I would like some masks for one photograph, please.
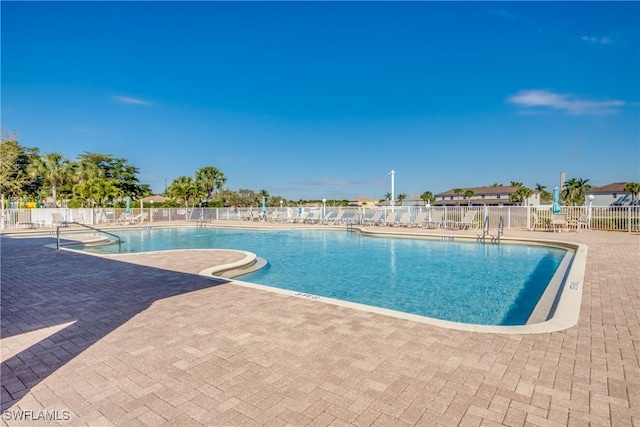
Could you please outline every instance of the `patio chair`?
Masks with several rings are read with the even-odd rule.
[[[411,214],[410,212],[403,212],[400,217],[399,221],[394,225],[399,226],[406,227],[410,226],[411,222],[410,220]]]
[[[549,226],[549,224],[547,219],[541,219],[536,212],[532,212],[531,215],[531,225],[530,229],[535,230],[541,228],[547,229]]]
[[[396,224],[396,219],[397,213],[395,212],[389,212],[387,215],[385,222],[384,220],[384,225],[387,226],[395,226]]]
[[[427,211],[423,211],[418,213],[415,220],[411,224],[412,227],[421,227],[426,226],[426,221],[428,216],[428,212]]]
[[[381,210],[374,212],[374,215],[370,218],[365,218],[365,225],[379,225],[381,221],[383,213],[385,213]]]
[[[51,214],[52,220],[52,226],[54,227],[63,226],[67,225],[61,213],[53,213]]]
[[[467,211],[461,221],[455,222],[453,223],[460,229],[467,229],[472,227],[473,225],[473,228],[477,228],[477,224],[475,222],[475,217],[477,213],[477,211]]]
[[[440,210],[435,210],[431,212],[431,218],[430,220],[426,222],[426,226],[430,228],[439,228],[444,225],[443,217],[444,215],[444,211]]]
[[[562,231],[562,230],[567,228],[568,224],[567,218],[567,214],[552,214],[552,216],[550,224],[551,228],[554,232],[557,231]]]
[[[574,219],[570,220],[567,221],[567,226],[571,228],[575,228],[578,233],[584,226],[585,230],[590,228],[589,220],[587,214],[582,214],[578,219]]]
[[[331,223],[333,225],[337,224],[341,224],[343,222],[343,218],[345,211],[341,210],[339,210],[337,214],[333,217],[328,219],[327,222],[327,223]]]
[[[35,227],[35,225],[31,218],[31,211],[29,210],[25,210],[23,211],[19,211],[17,217],[17,221],[16,225],[20,228],[28,228],[30,229]]]

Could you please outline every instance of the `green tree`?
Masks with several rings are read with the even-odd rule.
[[[197,182],[203,187],[206,193],[206,198],[207,202],[212,201],[213,193],[220,190],[226,181],[225,175],[217,168],[212,166],[205,166],[196,171],[195,177]]]
[[[571,205],[580,205],[584,204],[585,200],[586,192],[592,187],[588,183],[589,179],[576,178],[572,178],[564,183],[562,192],[562,196],[566,204]]]
[[[34,178],[42,178],[45,184],[50,188],[52,197],[56,206],[58,205],[58,187],[64,184],[67,179],[69,178],[71,170],[71,162],[58,152],[54,152],[52,153],[47,153],[41,156],[35,158],[35,160],[32,164],[31,173]]]
[[[400,193],[397,198],[398,204],[400,206],[402,206],[403,202],[406,198],[407,197],[405,193]]]
[[[540,196],[540,201],[543,202],[548,202],[552,201],[553,197],[551,193],[546,190],[546,186],[542,185],[543,184],[536,183],[535,190],[539,192]]]
[[[516,191],[509,196],[509,200],[515,203],[523,204],[528,206],[528,199],[534,194],[533,190],[523,186],[520,186]]]
[[[433,193],[429,191],[426,191],[421,194],[420,198],[424,201],[425,205],[435,202],[436,198],[434,197]]]
[[[460,204],[460,200],[461,196],[464,192],[465,191],[461,188],[456,188],[452,191],[455,192],[453,193],[457,195],[459,204]]]
[[[640,183],[636,182],[630,182],[625,185],[624,190],[626,192],[630,193],[631,195],[631,204],[635,204],[638,199],[638,195],[640,194]]]
[[[174,201],[183,203],[187,210],[189,206],[190,201],[193,208],[197,200],[205,194],[204,189],[194,180],[190,177],[186,176],[181,176],[176,178],[167,189],[167,192]]]
[[[29,174],[29,170],[33,155],[37,150],[22,147],[18,141],[16,133],[9,135],[3,135],[0,145],[0,193],[14,197],[19,197],[31,195],[37,195],[42,180]]]
[[[468,206],[471,206],[471,199],[475,194],[474,190],[468,189],[464,191],[464,194],[463,194],[468,201]]]

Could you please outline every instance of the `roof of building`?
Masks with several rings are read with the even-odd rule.
[[[147,203],[152,202],[156,202],[160,203],[165,201],[170,200],[169,198],[164,196],[158,195],[151,195],[153,196],[148,196],[141,199],[141,201]]]
[[[466,190],[470,190],[474,192],[474,196],[482,195],[501,194],[509,194],[513,193],[518,190],[519,187],[515,186],[485,186],[483,187],[474,187],[462,188],[463,192],[459,195],[462,196]],[[437,197],[446,196],[459,196],[454,192],[454,188],[450,190],[434,195]]]
[[[612,183],[604,186],[598,187],[594,187],[587,191],[587,194],[594,193],[624,193],[625,191],[624,189],[628,182],[620,182],[618,183]]]

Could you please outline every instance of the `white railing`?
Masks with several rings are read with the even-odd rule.
[[[471,206],[447,207],[403,206],[368,209],[353,207],[326,206],[314,208],[301,207],[267,208],[264,216],[260,207],[254,208],[130,208],[130,213],[134,215],[143,213],[142,222],[203,222],[232,220],[298,222],[300,211],[312,214],[308,218],[314,218],[313,222],[326,223],[323,218],[333,219],[340,211],[342,216],[340,223],[363,223],[378,210],[382,211],[382,221],[385,221],[391,212],[410,212],[410,222],[415,222],[419,213],[426,210],[435,216],[438,211],[442,213],[443,225],[451,226],[463,219],[468,211],[477,211],[473,221],[476,229],[482,227],[486,215],[489,219],[489,228],[497,228],[501,216],[504,220],[504,229],[524,229],[543,228],[551,220],[552,212],[550,207],[519,206],[501,207],[491,206],[483,207]],[[118,224],[120,219],[127,213],[125,208],[78,209],[64,208],[36,208],[34,209],[3,209],[0,221],[0,229],[7,230],[26,228],[55,228],[60,219],[65,222],[76,222],[96,226]],[[640,206],[572,207],[564,206],[562,210],[569,220],[578,220],[581,216],[587,219],[587,229],[598,230],[635,232],[640,231]]]

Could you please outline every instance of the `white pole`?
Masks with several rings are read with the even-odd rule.
[[[389,174],[391,177],[391,203],[392,213],[394,210],[395,201],[394,190],[394,176],[396,172],[393,169]]]
[[[2,194],[1,197],[1,206],[0,225],[0,229],[5,229],[5,220],[4,215],[5,211],[4,206],[4,200],[5,202],[4,194]]]

